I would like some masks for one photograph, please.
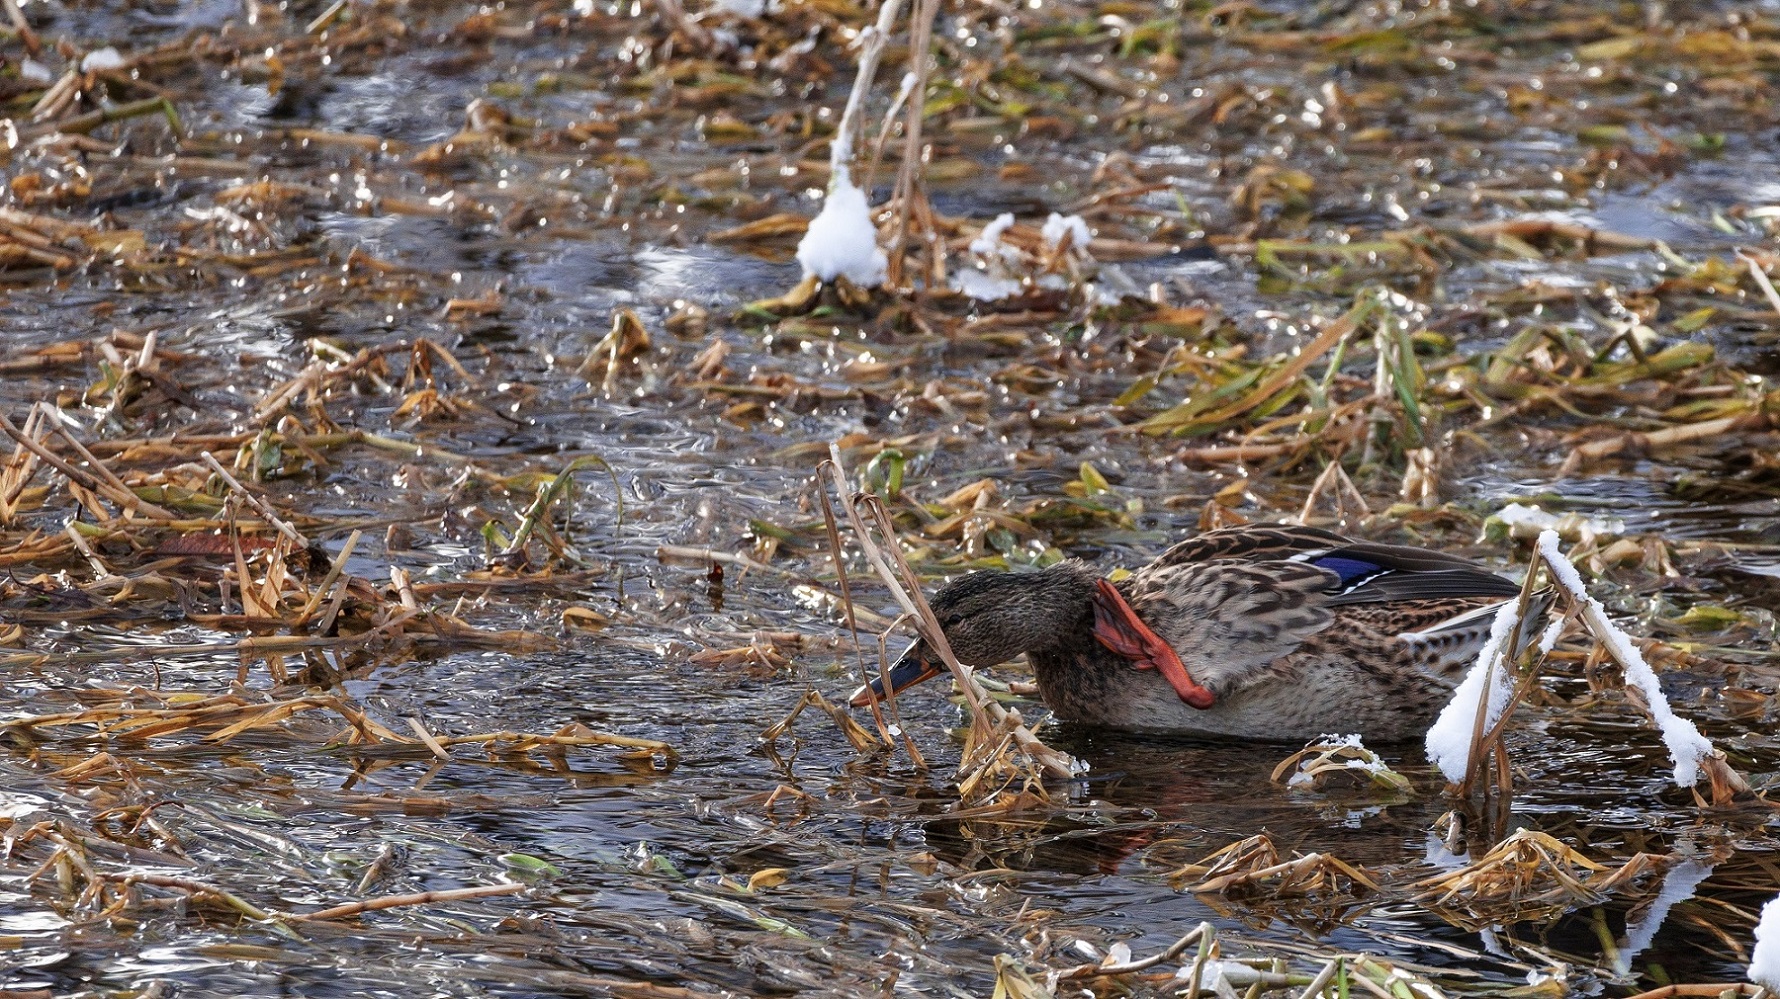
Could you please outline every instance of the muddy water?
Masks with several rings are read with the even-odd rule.
[[[418,426],[395,416],[401,393],[370,391],[329,401],[331,419],[445,448],[499,474],[551,470],[572,455],[599,454],[617,470],[626,513],[620,526],[609,485],[591,475],[567,506],[566,539],[606,571],[583,589],[479,607],[482,623],[564,636],[570,651],[530,656],[476,650],[349,671],[338,689],[391,727],[420,717],[433,732],[549,731],[569,722],[674,745],[675,763],[572,753],[570,767],[335,748],[320,720],[214,747],[181,737],[144,745],[57,741],[0,753],[0,805],[15,830],[116,805],[154,804],[158,824],[102,859],[110,870],[192,877],[278,910],[520,879],[527,894],[416,906],[289,934],[160,892],[125,914],[95,914],[12,862],[0,882],[1,987],[86,995],[441,995],[624,994],[625,983],[749,994],[989,993],[998,953],[1064,966],[1120,940],[1142,955],[1211,919],[1229,956],[1368,952],[1495,984],[1567,964],[1572,988],[1620,994],[1662,980],[1736,980],[1752,908],[1774,893],[1775,823],[1766,813],[1704,814],[1667,783],[1660,742],[1618,701],[1583,711],[1584,681],[1560,678],[1511,739],[1520,774],[1508,824],[1549,831],[1603,863],[1645,852],[1673,857],[1670,907],[1651,906],[1661,874],[1624,897],[1478,932],[1393,898],[1304,905],[1204,898],[1180,891],[1167,872],[1262,831],[1283,851],[1324,852],[1406,882],[1459,863],[1430,831],[1451,805],[1414,746],[1382,749],[1415,791],[1289,790],[1268,779],[1285,750],[1044,731],[1092,767],[1048,808],[994,822],[945,815],[955,709],[929,688],[903,705],[936,770],[859,756],[814,711],[774,745],[760,737],[811,686],[835,698],[852,688],[830,610],[801,599],[797,583],[820,572],[810,442],[906,437],[908,495],[928,503],[987,475],[1009,500],[1060,499],[1085,460],[1109,477],[1131,517],[1064,521],[968,554],[1023,561],[1052,548],[1131,566],[1197,525],[1204,500],[1241,473],[1174,461],[1179,442],[1109,434],[1111,402],[1170,348],[1080,314],[1021,329],[1016,340],[932,336],[844,314],[775,327],[730,318],[737,307],[796,283],[784,246],[741,249],[704,236],[771,211],[813,212],[821,180],[794,129],[735,145],[709,141],[698,121],[721,109],[754,123],[844,94],[845,80],[799,68],[782,87],[719,100],[642,74],[631,38],[660,40],[649,16],[625,6],[576,20],[567,4],[496,10],[487,28],[459,4],[374,5],[355,12],[384,36],[330,53],[298,44],[319,7],[272,10],[248,27],[235,4],[29,6],[40,33],[133,52],[202,35],[257,41],[149,78],[174,96],[189,134],[179,143],[146,119],[100,131],[110,150],[16,150],[10,175],[92,173],[92,193],[32,210],[136,230],[172,244],[295,260],[267,273],[183,263],[145,274],[99,262],[70,275],[9,271],[0,313],[10,357],[55,342],[154,329],[201,406],[134,413],[121,423],[69,406],[99,439],[247,429],[256,402],[304,365],[315,337],[350,351],[426,337],[454,352],[477,380],[448,386],[484,409]],[[943,140],[977,175],[933,184],[940,210],[980,222],[1009,209],[1032,221],[1105,188],[1092,174],[1115,150],[1138,178],[1167,180],[1143,205],[1192,212],[1167,238],[1340,234],[1533,212],[1654,239],[1696,261],[1765,239],[1746,212],[1773,202],[1772,124],[1713,105],[1635,104],[1681,70],[1621,71],[1607,105],[1645,108],[1669,133],[1722,132],[1725,152],[1587,186],[1549,179],[1591,155],[1566,121],[1505,114],[1497,90],[1541,74],[1579,86],[1587,71],[1560,40],[1498,53],[1468,81],[1366,62],[1307,65],[1256,45],[1197,44],[1171,96],[1240,83],[1254,103],[1217,129],[1194,118],[1175,136],[1114,131],[1116,100],[1075,94],[1100,115],[1067,140],[1012,122],[989,143],[962,126]],[[1745,450],[1708,448],[1562,472],[1561,416],[1501,429],[1442,485],[1458,516],[1421,536],[1506,567],[1521,554],[1507,542],[1476,543],[1476,518],[1515,498],[1623,521],[1624,533],[1734,547],[1683,561],[1679,575],[1616,569],[1603,590],[1648,632],[1709,646],[1706,666],[1671,677],[1679,702],[1759,785],[1780,769],[1771,692],[1780,490]],[[322,518],[315,536],[335,553],[352,525],[407,524],[404,537],[361,547],[349,571],[380,582],[392,563],[433,582],[482,566],[481,522],[523,504],[466,487],[455,465],[362,453],[266,486],[281,507]],[[234,657],[146,657],[140,648],[229,639],[185,620],[99,620],[69,588],[8,603],[32,652],[139,651],[78,669],[14,669],[4,680],[8,717],[66,710],[96,689],[228,690]],[[1585,258],[1457,263],[1415,308],[1429,321],[1477,309],[1457,350],[1492,350],[1528,323],[1564,324],[1601,343],[1611,327],[1612,290],[1653,286],[1673,264],[1644,250]],[[1344,281],[1272,284],[1239,248],[1208,262],[1198,250],[1124,264],[1132,286],[1222,309],[1216,346],[1287,350],[1309,314],[1334,315],[1352,300]],[[617,136],[580,147],[520,141],[424,170],[414,154],[453,135],[474,98],[554,129],[592,118],[622,122]],[[1360,94],[1384,77],[1406,110],[1378,116],[1404,145],[1298,131],[1322,72]],[[1270,231],[1231,208],[1232,191],[1255,164],[1280,161],[1319,177],[1311,214]],[[663,544],[748,551],[751,519],[804,533],[774,561],[787,575],[662,563]],[[574,374],[619,307],[636,309],[654,343],[606,392]],[[1741,313],[1698,334],[1745,371],[1773,375],[1773,324]],[[1235,510],[1257,520],[1296,513],[1316,469],[1256,469]],[[742,645],[762,631],[811,637],[786,669],[693,664],[689,651]],[[762,398],[701,389],[685,373],[714,338],[728,344],[728,382],[786,373],[801,390]],[[92,384],[93,366],[18,374],[0,384],[9,411]],[[304,184],[242,228],[212,214],[238,179]],[[1413,17],[1306,7],[1302,30],[1402,30]],[[1671,623],[1695,603],[1754,608],[1744,625],[1701,637]],[[127,776],[80,781],[56,775],[102,748],[130,761]],[[1446,160],[1432,136],[1443,113],[1491,126]],[[599,635],[563,634],[559,614],[571,602],[614,618]],[[959,568],[957,539],[938,539],[916,562],[934,573]],[[708,330],[676,337],[663,322],[690,304],[710,311]],[[1595,290],[1533,308],[1497,300],[1552,287]],[[1587,37],[1585,10],[1558,5],[1552,35]],[[498,311],[450,317],[444,303],[493,292]],[[286,46],[283,85],[270,89],[260,43]],[[919,398],[932,382],[985,395],[944,406]],[[845,367],[860,358],[894,366],[863,386]],[[996,27],[961,15],[954,29],[990,43]],[[60,563],[14,568],[17,578],[86,569]],[[1713,27],[1746,4],[1691,13]],[[749,877],[776,868],[784,883],[747,890]],[[817,53],[844,67],[847,56],[824,34]],[[1398,162],[1415,148],[1435,157],[1418,171]],[[1118,45],[1102,37],[1080,53],[1105,59]],[[1361,482],[1388,502],[1394,482]]]

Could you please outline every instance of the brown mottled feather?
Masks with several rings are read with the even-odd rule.
[[[1095,571],[1083,562],[1067,561],[1037,573],[967,575],[936,594],[932,604],[960,661],[986,667],[1026,652],[1045,701],[1059,718],[1125,730],[1269,740],[1299,740],[1327,732],[1355,732],[1378,741],[1411,738],[1423,733],[1456,679],[1457,667],[1475,656],[1488,632],[1488,616],[1466,614],[1511,598],[1518,585],[1468,560],[1424,549],[1354,541],[1320,529],[1282,525],[1260,525],[1209,532],[1176,544],[1116,586],[1140,619],[1177,654],[1194,680],[1217,696],[1206,711],[1189,707],[1155,671],[1140,671],[1093,639]],[[1378,570],[1355,573],[1352,561]]]

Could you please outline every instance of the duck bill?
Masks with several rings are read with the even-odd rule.
[[[939,675],[943,670],[923,655],[917,653],[915,648],[910,648],[885,674],[874,678],[855,693],[850,700],[851,705],[858,707],[866,706],[886,697],[886,678],[890,693],[897,693]]]

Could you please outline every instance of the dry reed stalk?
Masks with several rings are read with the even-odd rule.
[[[300,921],[316,921],[342,918],[368,912],[438,902],[455,901],[515,894],[525,890],[529,886],[520,882],[475,886],[380,897],[348,903],[312,913],[294,914],[279,914],[279,918]]]
[[[77,469],[39,441],[19,429],[4,413],[0,413],[0,429],[20,446],[30,451],[52,467],[63,473],[71,483],[110,500],[121,508],[154,519],[169,521],[178,519],[172,512],[142,499],[128,488],[121,488],[93,474]],[[102,508],[94,513],[104,516]]]
[[[926,201],[923,181],[927,159],[923,141],[926,89],[930,68],[933,27],[940,7],[939,0],[919,0],[909,24],[909,46],[912,80],[908,86],[907,110],[904,116],[904,147],[895,187],[894,229],[887,256],[890,263],[889,279],[893,285],[902,285],[903,253],[918,220],[922,223],[919,230],[935,254],[923,277],[943,281],[943,274],[935,273],[942,263],[938,258],[943,241],[938,238],[930,207]]]
[[[857,752],[868,753],[894,744],[894,740],[886,725],[878,718],[879,735],[876,739],[853,719],[846,709],[829,701],[817,690],[806,690],[804,695],[786,716],[763,731],[761,738],[770,743],[787,734],[796,720],[806,708],[813,707],[823,711],[831,717],[844,737]]]
[[[709,50],[715,45],[716,37],[697,20],[687,14],[680,0],[653,0],[653,4],[664,20],[686,37],[686,40],[699,50]]]
[[[178,697],[160,696],[165,707],[104,706],[11,720],[0,729],[25,731],[93,725],[96,739],[127,738],[136,742],[203,729],[215,729],[201,739],[208,744],[223,744],[246,732],[273,727],[303,712],[326,709],[346,720],[359,744],[422,745],[440,759],[450,759],[448,748],[463,745],[481,745],[511,753],[527,753],[542,749],[605,746],[625,748],[672,758],[678,756],[671,745],[656,740],[603,733],[575,724],[551,734],[516,733],[507,731],[456,736],[436,736],[426,732],[416,719],[406,720],[419,737],[418,741],[404,737],[368,718],[361,709],[338,695],[324,694],[257,702],[229,693],[176,704]],[[115,691],[117,698],[145,695],[145,691]]]
[[[1331,460],[1313,484],[1296,519],[1299,524],[1309,524],[1318,503],[1326,493],[1331,494],[1336,519],[1341,522],[1349,520],[1348,505],[1350,499],[1357,509],[1359,518],[1367,517],[1371,512],[1362,494],[1345,471],[1337,454]]]
[[[1732,433],[1765,429],[1771,422],[1767,415],[1759,411],[1723,417],[1646,432],[1627,432],[1578,445],[1567,459],[1563,468],[1572,471],[1586,461],[1596,460],[1625,452],[1640,453],[1650,450],[1698,442]]]
[[[373,382],[379,391],[393,394],[395,390],[378,373],[373,364],[392,354],[412,351],[414,345],[407,341],[375,347],[364,348],[353,354],[334,348],[322,341],[311,344],[316,355],[305,368],[294,377],[270,391],[254,410],[253,422],[262,424],[288,405],[299,395],[317,393],[328,383],[361,374]]]
[[[1488,682],[1485,696],[1479,699],[1466,775],[1453,792],[1468,799],[1485,773],[1487,760],[1495,760],[1498,793],[1506,797],[1512,793],[1511,778],[1504,738],[1514,710],[1537,682],[1547,657],[1544,653],[1535,658],[1521,677],[1499,719],[1485,731]],[[1710,783],[1710,805],[1722,808],[1753,793],[1746,779],[1729,764],[1723,752],[1715,748],[1699,762]],[[1602,651],[1613,655],[1613,643],[1606,637],[1616,630],[1597,601],[1578,601],[1567,598],[1570,605],[1564,614],[1581,622]],[[1548,555],[1536,548],[1519,597],[1515,624],[1509,629],[1510,640],[1524,626],[1535,582],[1542,569],[1558,579],[1560,570],[1550,561]],[[1507,648],[1500,649],[1490,669],[1506,668]]]
[[[1580,245],[1591,255],[1597,252],[1621,252],[1648,249],[1658,244],[1652,239],[1624,235],[1607,230],[1596,229],[1575,223],[1551,219],[1522,218],[1498,220],[1468,225],[1461,230],[1474,239],[1493,240],[1508,237],[1520,242],[1561,240]]]
[[[1773,994],[1761,986],[1744,983],[1694,983],[1690,984],[1672,984],[1637,994],[1628,999],[1709,999],[1723,999],[1727,997],[1750,997],[1754,999],[1766,999]]]
[[[1222,893],[1239,886],[1256,886],[1265,880],[1279,876],[1282,882],[1268,892],[1272,897],[1311,893],[1339,886],[1335,880],[1338,875],[1372,891],[1380,891],[1380,886],[1362,870],[1338,858],[1319,853],[1310,853],[1283,862],[1249,871],[1232,873],[1192,886],[1193,892]]]
[[[407,725],[435,757],[442,761],[450,761],[451,757],[448,751],[425,727],[419,718],[410,716],[403,719]]]
[[[1319,853],[1299,854],[1282,861],[1270,837],[1262,833],[1225,846],[1198,862],[1186,865],[1169,873],[1169,881],[1178,883],[1190,878],[1198,879],[1185,889],[1197,893],[1220,894],[1243,888],[1260,888],[1264,881],[1277,878],[1278,883],[1265,890],[1271,898],[1350,892],[1356,886],[1372,891],[1382,890],[1377,882],[1364,870],[1332,856]]]
[[[861,614],[852,597],[850,578],[846,570],[838,527],[828,492],[818,479],[818,497],[824,520],[825,534],[831,559],[834,565],[841,591],[840,602],[855,653],[855,659],[862,681],[869,684],[871,679],[859,638],[858,624]],[[894,745],[893,731],[900,736],[912,762],[921,769],[926,769],[926,761],[901,718],[896,693],[883,669],[889,661],[886,640],[887,633],[904,619],[900,617],[884,625],[878,636],[880,675],[893,724],[885,719],[883,707],[876,698],[869,705],[872,718],[883,745]],[[842,715],[834,715],[836,722],[852,741],[849,726],[841,721]],[[881,619],[881,615],[872,614],[871,617]],[[860,752],[865,749],[855,743]]]
[[[15,33],[24,46],[28,55],[34,58],[41,52],[41,42],[39,37],[29,24],[17,0],[0,0],[8,19]]]
[[[239,496],[255,510],[280,533],[299,549],[307,549],[311,543],[287,521],[283,519],[261,498],[249,490],[215,458],[211,451],[202,451],[199,457],[211,471],[218,476]]]
[[[677,757],[677,753],[670,744],[656,740],[597,732],[582,726],[572,733],[538,734],[508,732],[488,733],[460,736],[434,736],[435,740],[442,746],[449,747],[461,745],[484,745],[494,748],[510,742],[509,752],[527,752],[540,747],[575,747],[612,746],[628,748]]]
[[[26,448],[19,442],[0,471],[0,525],[11,526],[16,523],[19,499],[33,477],[41,459],[35,451]],[[41,407],[33,406],[25,421],[23,433],[35,440],[41,441],[46,432],[48,416]]]
[[[831,166],[844,166],[841,154],[851,152],[863,128],[862,117],[864,105],[875,79],[878,66],[894,25],[901,12],[903,0],[884,0],[875,24],[859,35],[860,54],[854,82],[831,144]]]
[[[0,657],[0,669],[11,668],[39,669],[83,665],[102,662],[117,663],[149,658],[159,659],[186,656],[212,656],[228,652],[247,658],[269,655],[296,655],[306,651],[357,646],[394,639],[402,639],[423,645],[442,637],[427,633],[405,634],[403,628],[413,615],[403,615],[363,632],[347,636],[255,636],[231,642],[202,643],[169,646],[129,645],[75,653],[21,653]],[[488,633],[490,642],[510,640],[501,633]],[[445,641],[462,640],[463,635],[444,635]],[[343,599],[347,589],[341,588],[336,595],[336,602]]]
[[[1639,853],[1613,869],[1592,860],[1548,834],[1524,828],[1495,846],[1487,855],[1461,869],[1406,885],[1417,902],[1442,912],[1458,925],[1480,926],[1536,919],[1542,914],[1596,904],[1634,880],[1660,867],[1666,858]]]
[[[656,550],[656,558],[663,563],[704,564],[716,563],[734,565],[748,571],[758,571],[795,579],[802,578],[800,573],[783,567],[759,561],[745,555],[719,551],[709,548],[672,545],[661,545]]]
[[[1192,424],[1220,425],[1229,422],[1266,402],[1300,376],[1315,362],[1358,329],[1358,324],[1377,307],[1375,300],[1369,299],[1359,303],[1327,326],[1297,354],[1241,398],[1212,412],[1191,414],[1187,421]],[[1170,410],[1149,419],[1121,428],[1118,432],[1127,433],[1140,432],[1154,434],[1163,433],[1175,428],[1179,418],[1170,416]]]
[[[40,403],[33,406],[33,415],[42,413],[45,422],[51,423],[57,434],[85,460],[98,476],[106,481],[116,490],[128,492],[129,486],[59,422],[46,404]]]
[[[11,456],[0,470],[0,524],[10,528],[18,516],[18,501],[33,475],[37,475],[37,461],[41,461],[36,451],[31,451],[21,443],[14,443]],[[41,443],[50,425],[50,415],[39,406],[33,406],[25,419],[24,434]]]
[[[1706,775],[1710,784],[1710,804],[1714,807],[1726,807],[1741,799],[1749,799],[1754,794],[1746,779],[1730,765],[1723,751],[1713,747],[1699,759],[1700,770]],[[1620,632],[1606,616],[1605,610],[1598,600],[1572,600],[1572,612],[1584,626],[1600,648],[1624,669],[1630,665],[1620,658],[1613,636]],[[1537,557],[1546,559],[1548,569],[1557,580],[1563,578],[1563,570],[1575,571],[1567,563],[1561,568],[1553,561],[1554,555],[1536,546]],[[1707,803],[1695,790],[1695,798],[1702,804]]]
[[[1780,295],[1760,262],[1739,249],[1736,255],[1746,266],[1751,276],[1766,298],[1775,313],[1780,313]]]
[[[64,532],[74,547],[88,563],[94,574],[96,581],[105,581],[115,578],[113,573],[100,561],[81,535],[74,523],[70,522],[65,528]]]
[[[1501,646],[1497,648],[1489,666],[1475,715],[1465,777],[1458,786],[1457,795],[1469,799],[1492,758],[1497,764],[1498,790],[1505,796],[1512,793],[1510,768],[1504,736],[1515,707],[1536,681],[1544,659],[1542,654],[1524,675],[1493,725],[1488,724],[1487,713],[1495,672],[1512,668],[1515,642],[1523,627],[1529,623],[1527,618],[1540,564],[1536,554],[1529,564],[1516,605],[1515,615]]]
[[[362,530],[355,529],[348,537],[319,585],[293,620],[293,627],[299,627],[305,624],[327,598],[340,578],[347,562],[362,536]]]
[[[1100,963],[1080,965],[1052,972],[1047,978],[1053,990],[1058,982],[1136,973],[1175,959],[1188,949],[1204,941],[1215,941],[1217,934],[1216,926],[1208,922],[1201,922],[1162,951],[1148,957],[1115,964]]]
[[[972,716],[973,744],[982,745],[1005,740],[1007,745],[1044,773],[1059,778],[1074,777],[1079,771],[1074,759],[1043,744],[1025,725],[1018,713],[995,702],[975,679],[973,670],[958,663],[942,629],[921,591],[920,582],[898,549],[895,530],[880,499],[871,493],[857,493],[851,489],[838,446],[830,444],[830,457],[818,470],[819,477],[825,468],[836,493],[847,498],[842,505],[863,553],[918,632],[951,673]],[[966,773],[961,763],[960,786],[973,783],[1001,760],[999,756],[983,757],[975,770]],[[873,539],[873,528],[888,544],[881,548]]]
[[[1364,747],[1339,740],[1334,742],[1317,740],[1277,764],[1269,778],[1273,782],[1297,786],[1305,782],[1319,787],[1324,775],[1356,777],[1390,791],[1407,792],[1412,788],[1409,780],[1385,766],[1375,753]]]
[[[275,913],[258,907],[223,888],[193,879],[166,875],[130,873],[107,873],[99,876],[105,880],[117,883],[126,888],[136,884],[141,884],[175,889],[196,897],[207,896],[213,898],[246,917],[257,921],[271,923],[283,918],[283,914]]]

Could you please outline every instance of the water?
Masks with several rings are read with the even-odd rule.
[[[554,524],[589,574],[527,593],[441,597],[440,609],[557,646],[532,654],[457,646],[318,654],[336,692],[397,733],[552,732],[568,724],[672,745],[672,759],[594,747],[552,758],[348,743],[349,722],[325,705],[218,746],[191,732],[98,739],[91,727],[13,735],[0,759],[8,848],[0,873],[1,988],[100,996],[164,986],[186,995],[989,994],[997,954],[1060,968],[1121,940],[1142,956],[1210,919],[1228,956],[1364,951],[1498,984],[1563,962],[1577,991],[1627,993],[1656,980],[1736,980],[1753,908],[1775,893],[1776,820],[1765,810],[1706,812],[1666,782],[1661,743],[1616,696],[1599,703],[1572,662],[1510,737],[1518,776],[1507,825],[1551,832],[1603,864],[1661,853],[1689,873],[1659,921],[1660,873],[1613,899],[1479,932],[1408,901],[1400,887],[1451,864],[1429,832],[1452,807],[1416,746],[1378,747],[1414,791],[1292,790],[1268,780],[1284,751],[1043,728],[1045,738],[1091,765],[1045,807],[989,819],[948,815],[958,713],[934,683],[903,704],[932,771],[896,755],[862,756],[814,709],[774,743],[762,737],[811,687],[838,701],[857,681],[837,618],[802,585],[832,588],[812,478],[827,441],[843,440],[856,470],[886,441],[909,458],[904,491],[925,504],[988,476],[1003,497],[1001,529],[926,536],[910,558],[933,574],[1059,550],[1131,567],[1197,526],[1207,497],[1229,488],[1234,511],[1258,520],[1295,514],[1326,457],[1237,468],[1175,461],[1185,442],[1109,432],[1133,414],[1113,402],[1137,378],[1163,369],[1179,339],[1076,313],[988,328],[955,311],[854,317],[834,308],[764,328],[734,310],[796,283],[785,245],[738,247],[707,235],[778,211],[811,213],[824,179],[802,115],[842,94],[846,77],[794,59],[761,89],[731,87],[821,20],[803,8],[765,26],[737,24],[752,50],[670,79],[640,10],[497,9],[486,33],[470,7],[361,5],[318,48],[301,30],[320,5],[262,6],[262,24],[243,26],[236,4],[29,6],[44,37],[177,49],[229,22],[212,56],[142,72],[175,99],[189,136],[178,144],[151,118],[104,127],[99,148],[17,148],[8,178],[91,176],[92,192],[26,207],[57,219],[139,230],[165,254],[148,264],[0,272],[9,361],[50,344],[155,331],[165,372],[196,400],[108,412],[79,399],[103,374],[100,353],[10,373],[0,386],[7,411],[58,398],[86,441],[249,432],[257,405],[312,360],[315,340],[389,356],[289,415],[312,431],[327,420],[423,445],[419,456],[352,446],[288,460],[266,493],[332,555],[355,526],[366,536],[346,570],[378,588],[399,565],[423,585],[459,583],[486,566],[484,524],[516,524],[537,475],[595,453],[616,469],[625,515],[602,472],[584,471]],[[1662,335],[1709,296],[1653,291],[1676,271],[1658,250],[1517,260],[1432,240],[1444,270],[1373,261],[1262,275],[1247,248],[1258,239],[1363,239],[1405,227],[1435,233],[1536,212],[1662,241],[1694,261],[1765,243],[1758,210],[1774,199],[1763,109],[1726,110],[1727,92],[1664,98],[1663,81],[1614,62],[1607,88],[1552,40],[1450,66],[1327,49],[1311,36],[1198,38],[1190,24],[1179,75],[1105,37],[1030,54],[1093,58],[1198,109],[1172,126],[1131,118],[1125,97],[1075,90],[988,132],[958,112],[935,123],[936,163],[979,167],[932,187],[939,211],[980,222],[1009,209],[1031,222],[1126,186],[1163,185],[1092,217],[1102,229],[1190,248],[1122,265],[1136,287],[1215,310],[1194,347],[1257,358],[1301,342],[1307,317],[1341,313],[1357,287],[1386,282],[1469,352],[1496,348],[1529,324],[1576,329],[1600,345],[1629,300]],[[1446,514],[1364,528],[1476,554],[1505,569],[1525,552],[1476,538],[1480,515],[1529,496],[1679,545],[1675,571],[1621,565],[1597,583],[1618,612],[1703,658],[1664,683],[1758,787],[1773,784],[1777,496],[1766,438],[1738,438],[1563,470],[1568,435],[1587,422],[1550,407],[1491,430],[1445,474]],[[216,618],[224,559],[159,569],[179,585],[113,604],[82,557],[10,558],[0,611],[24,652],[105,654],[96,663],[7,666],[8,719],[112,703],[154,706],[152,691],[292,696],[233,654],[155,655],[157,647],[235,641],[250,626]],[[1322,852],[1365,867],[1394,889],[1304,902],[1186,893],[1169,872],[1263,831],[1283,854]],[[107,874],[171,877],[223,888],[264,909],[303,912],[365,898],[525,881],[526,893],[405,906],[338,923],[257,924],[187,890],[135,885],[125,906],[104,910],[56,848]],[[1577,131],[1598,121],[1576,102],[1649,116],[1666,136],[1727,131],[1726,154],[1657,161],[1653,138],[1605,168]],[[1771,371],[1772,318],[1745,288],[1699,334],[1733,367],[1718,385]],[[652,344],[604,389],[575,374],[620,307],[637,311]],[[471,99],[493,100],[518,122],[505,139],[430,165],[417,154],[457,133]],[[454,355],[470,378],[431,358],[433,385],[472,406],[428,420],[397,410],[424,383],[405,344],[425,337]],[[662,545],[765,555],[751,520],[787,535],[766,572],[657,558]],[[1109,515],[1038,516],[1034,504],[1062,504],[1085,461],[1115,484]],[[1405,13],[1325,8],[1302,12],[1305,31],[1418,30]],[[60,484],[0,538],[57,537],[76,509]],[[776,635],[788,666],[694,662],[690,654]],[[154,538],[94,542],[113,572],[149,573]],[[1674,623],[1694,605],[1729,605],[1745,620],[1707,634]],[[1591,416],[1641,418],[1684,399],[1603,400]],[[1275,164],[1315,177],[1305,206],[1263,181]],[[762,130],[743,143],[701,138],[720,109]],[[1553,101],[1509,113],[1501,95],[1539,75]],[[999,47],[995,24],[949,12],[951,35]],[[1143,405],[1168,406],[1204,386],[1172,374]],[[611,618],[596,635],[563,627],[570,606]],[[815,54],[837,67],[849,61],[825,25]],[[264,176],[291,187],[241,198],[232,185]],[[185,452],[131,466],[178,478]],[[284,81],[272,94],[264,51],[281,47]],[[1397,483],[1382,473],[1360,484],[1388,502]],[[889,599],[864,585],[861,606],[890,616]]]

